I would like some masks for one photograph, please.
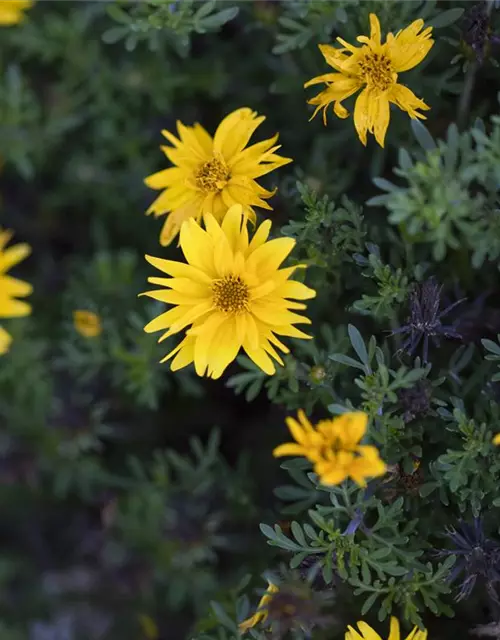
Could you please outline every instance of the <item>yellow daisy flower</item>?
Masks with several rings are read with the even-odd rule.
[[[239,628],[240,633],[244,633],[255,626],[260,622],[266,620],[268,615],[267,607],[271,600],[273,595],[279,591],[278,587],[269,581],[268,582],[268,589],[259,602],[256,613],[249,618],[240,623]]]
[[[499,433],[495,435],[492,441],[493,444],[496,445],[500,445],[500,433]]]
[[[17,24],[24,20],[24,12],[33,5],[33,0],[0,0],[0,25],[8,26]]]
[[[337,485],[350,476],[359,486],[366,486],[366,478],[383,475],[386,471],[386,465],[380,458],[376,447],[369,445],[359,445],[366,432],[368,418],[367,414],[360,412],[345,413],[335,418],[321,421],[314,428],[303,411],[299,409],[297,422],[294,418],[286,418],[287,425],[296,442],[283,444],[273,450],[274,457],[291,456],[303,456],[310,460],[322,484],[327,485]]]
[[[360,633],[359,633],[349,625],[345,635],[345,640],[382,640],[381,636],[376,632],[367,624],[361,620],[357,623]],[[395,618],[391,616],[390,627],[390,631],[388,640],[400,640],[400,628],[399,621]],[[421,631],[416,625],[405,640],[427,640],[427,630]]]
[[[98,337],[102,332],[102,326],[100,317],[94,312],[86,310],[75,310],[73,313],[73,323],[77,332],[84,337],[89,338]]]
[[[189,218],[201,219],[202,215],[210,213],[220,221],[229,207],[235,204],[241,204],[246,215],[254,222],[256,218],[254,207],[273,210],[265,200],[275,195],[276,190],[266,190],[257,183],[256,179],[292,161],[291,159],[279,156],[276,152],[282,145],[276,145],[278,136],[247,147],[252,134],[266,118],[247,108],[239,108],[223,119],[212,138],[199,123],[189,127],[177,121],[178,138],[165,129],[161,132],[173,146],[161,146],[162,150],[174,166],[163,170],[146,178],[145,183],[151,188],[164,190],[147,211],[157,217],[168,214],[160,235],[160,243],[164,246],[169,245],[177,235],[183,222]]]
[[[193,362],[198,375],[219,378],[241,349],[268,375],[275,374],[275,366],[270,357],[284,365],[274,346],[287,354],[289,350],[274,334],[300,338],[310,338],[293,324],[311,324],[309,319],[292,311],[305,309],[306,305],[288,299],[306,300],[315,297],[315,291],[300,283],[289,279],[300,265],[283,269],[278,268],[294,247],[295,240],[284,237],[267,241],[272,223],[268,220],[261,224],[250,241],[242,205],[235,205],[229,209],[221,224],[211,214],[205,215],[206,231],[192,218],[186,221],[181,229],[179,242],[188,264],[147,256],[148,262],[171,277],[167,278],[149,278],[149,282],[166,288],[141,294],[175,306],[150,322],[145,328],[146,333],[166,330],[159,342],[190,326],[183,341],[161,361],[163,362],[176,355],[171,365],[171,370],[178,370]]]
[[[12,267],[22,261],[31,253],[31,249],[28,244],[23,243],[12,246],[7,249],[5,248],[14,233],[8,230],[0,230],[0,318],[10,318],[28,316],[31,312],[31,306],[24,301],[18,300],[16,298],[28,296],[32,293],[32,286],[28,283],[9,276],[7,273]],[[0,326],[0,355],[5,354],[9,349],[12,341],[12,337],[4,328]]]
[[[426,57],[434,42],[431,38],[432,26],[422,30],[424,23],[423,19],[418,19],[395,35],[389,32],[385,43],[381,44],[381,31],[379,21],[375,14],[370,14],[371,37],[358,36],[357,40],[363,44],[359,47],[353,46],[340,38],[336,39],[344,46],[339,49],[329,45],[319,45],[320,50],[328,64],[337,71],[313,78],[303,86],[307,87],[324,82],[328,87],[308,102],[317,106],[311,119],[315,117],[319,110],[323,108],[323,119],[326,126],[326,110],[333,101],[333,111],[340,118],[347,118],[349,114],[341,102],[362,88],[363,89],[356,101],[354,111],[354,122],[359,138],[364,146],[367,142],[367,132],[374,134],[378,143],[383,147],[384,141],[390,118],[390,103],[394,103],[401,109],[407,112],[411,118],[426,119],[417,109],[427,110],[430,108],[407,87],[398,83],[398,74],[416,66]]]

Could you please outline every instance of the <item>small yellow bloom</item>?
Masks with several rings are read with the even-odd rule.
[[[363,89],[356,101],[354,111],[354,122],[359,138],[364,146],[367,142],[367,132],[374,134],[378,143],[383,147],[390,118],[390,103],[394,103],[401,109],[407,112],[411,118],[426,119],[417,109],[427,110],[430,108],[407,87],[398,83],[398,73],[406,71],[416,66],[426,57],[434,42],[431,38],[432,26],[421,31],[424,25],[423,19],[418,19],[395,35],[389,32],[385,43],[381,44],[381,31],[379,21],[375,14],[370,14],[371,37],[358,36],[357,40],[363,45],[358,48],[337,37],[343,48],[336,48],[330,45],[319,45],[320,50],[328,64],[338,72],[316,77],[306,83],[305,87],[325,83],[328,87],[308,102],[317,107],[311,119],[322,109],[324,122],[326,126],[326,109],[333,102],[333,111],[339,118],[346,118],[349,114],[342,102],[359,90]]]
[[[84,310],[75,310],[73,313],[73,323],[76,330],[79,334],[86,338],[91,338],[98,337],[102,332],[102,326],[100,317],[92,311]]]
[[[220,222],[230,206],[241,203],[246,214],[253,223],[256,218],[254,207],[272,210],[271,206],[265,201],[274,195],[276,189],[272,191],[266,190],[257,183],[256,179],[292,161],[276,154],[281,145],[276,145],[278,135],[251,146],[247,146],[252,134],[266,118],[247,108],[240,108],[225,117],[218,127],[213,138],[208,133],[199,123],[189,127],[177,121],[178,138],[165,129],[161,132],[173,146],[161,146],[173,166],[145,178],[146,185],[154,189],[163,189],[162,193],[147,210],[147,214],[153,213],[157,217],[168,214],[160,235],[160,243],[164,246],[169,245],[177,235],[184,221],[190,218],[201,221],[202,215],[211,214]]]
[[[145,614],[139,614],[139,621],[145,640],[157,640],[159,637],[159,631],[157,626],[154,620],[149,616]]]
[[[315,297],[315,291],[289,277],[302,265],[279,269],[295,245],[295,240],[283,237],[267,241],[272,223],[268,220],[261,224],[250,241],[242,205],[235,205],[229,209],[221,224],[210,213],[205,217],[206,231],[192,218],[183,223],[180,234],[180,245],[188,264],[147,256],[148,262],[171,277],[149,278],[150,283],[165,287],[142,294],[174,306],[150,322],[145,328],[146,333],[166,330],[159,342],[187,328],[185,339],[164,358],[163,362],[176,355],[171,365],[173,372],[194,362],[197,375],[219,378],[227,367],[236,357],[242,347],[250,359],[268,375],[276,373],[272,358],[284,365],[275,347],[288,354],[289,349],[278,339],[277,335],[309,339],[308,335],[297,329],[294,324],[311,324],[309,319],[291,310],[305,310],[306,305],[289,299],[304,300]]]
[[[29,296],[32,292],[32,287],[29,283],[19,280],[7,275],[7,271],[12,267],[22,261],[31,253],[31,249],[28,244],[23,243],[12,246],[7,249],[5,247],[13,235],[11,231],[0,229],[0,318],[10,318],[28,316],[31,312],[31,306],[27,303],[16,298]],[[0,326],[0,355],[5,354],[9,350],[12,339],[10,335],[4,328]]]
[[[0,0],[0,25],[8,26],[18,24],[24,20],[24,12],[33,5],[33,0]]]
[[[492,442],[495,445],[500,445],[500,433],[499,433],[495,435]]]
[[[259,603],[256,611],[254,615],[240,623],[239,628],[240,633],[244,633],[258,624],[258,623],[267,619],[268,613],[267,608],[274,594],[279,591],[278,587],[269,581],[268,582],[268,588],[266,592],[262,597]]]
[[[379,634],[374,631],[369,625],[362,621],[358,621],[357,625],[359,629],[360,633],[359,633],[349,625],[345,635],[345,640],[382,640]],[[401,640],[399,621],[395,618],[391,616],[390,627],[390,632],[388,640]],[[406,640],[427,640],[427,630],[421,631],[415,626],[408,636],[407,635]]]
[[[274,449],[273,453],[274,457],[289,456],[304,456],[313,463],[315,473],[317,473],[321,483],[327,485],[337,485],[350,476],[359,486],[366,486],[366,478],[383,475],[386,471],[386,464],[380,459],[378,449],[374,446],[358,444],[366,433],[368,415],[362,412],[345,413],[335,418],[321,421],[314,428],[302,410],[298,410],[298,422],[292,418],[286,418],[287,425],[296,442],[281,445]]]

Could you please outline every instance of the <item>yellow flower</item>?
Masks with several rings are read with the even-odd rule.
[[[28,296],[32,293],[32,286],[28,283],[12,277],[6,274],[10,268],[22,261],[31,253],[31,249],[28,244],[23,243],[12,246],[7,249],[5,248],[7,244],[12,237],[13,233],[7,230],[0,230],[0,318],[8,318],[28,316],[31,312],[31,306],[24,301],[18,300],[16,298]],[[9,350],[12,339],[10,335],[4,328],[0,326],[0,355],[5,354]]]
[[[157,626],[154,620],[148,615],[144,614],[139,614],[139,623],[145,640],[157,640],[159,637],[159,631]]]
[[[338,484],[349,477],[361,486],[366,486],[366,478],[383,475],[386,471],[386,464],[380,459],[378,449],[374,446],[358,444],[366,433],[368,415],[362,412],[345,413],[335,418],[321,421],[314,428],[302,410],[298,410],[298,422],[292,418],[286,418],[287,425],[296,442],[283,444],[274,449],[273,453],[274,457],[289,456],[304,456],[313,463],[314,469],[323,485],[331,485]]]
[[[370,14],[371,37],[359,35],[357,39],[363,46],[357,47],[345,42],[341,37],[336,39],[344,46],[339,49],[329,45],[319,45],[320,50],[328,64],[338,72],[316,77],[306,83],[306,87],[324,82],[328,87],[308,102],[317,107],[311,119],[322,109],[324,122],[326,126],[326,110],[333,101],[333,111],[339,118],[346,118],[349,114],[341,102],[362,88],[363,88],[355,103],[354,114],[354,122],[359,138],[364,146],[367,142],[367,132],[374,133],[377,142],[383,147],[390,116],[390,103],[394,103],[401,109],[407,112],[411,118],[426,119],[417,109],[427,110],[430,108],[407,87],[398,83],[398,73],[406,71],[418,65],[426,56],[434,42],[431,38],[432,26],[421,31],[424,25],[423,19],[418,19],[395,35],[389,32],[385,43],[381,44],[381,31],[379,21],[375,14]]]
[[[92,311],[84,310],[75,310],[73,313],[73,323],[77,332],[84,337],[89,338],[98,337],[102,332],[102,326],[100,317]]]
[[[360,633],[355,630],[349,625],[345,635],[345,640],[382,640],[379,634],[375,632],[372,628],[363,621],[357,623]],[[400,628],[398,620],[391,616],[390,627],[390,632],[388,640],[400,640]],[[427,630],[421,631],[415,626],[408,636],[407,635],[406,640],[427,640]]]
[[[0,0],[0,25],[8,26],[17,24],[24,20],[24,11],[30,8],[33,4],[33,0]]]
[[[273,210],[265,200],[273,196],[277,189],[270,191],[263,188],[254,180],[292,161],[275,153],[281,146],[277,145],[278,133],[272,138],[247,147],[251,135],[266,118],[247,108],[240,108],[224,118],[212,138],[201,125],[187,126],[177,121],[178,138],[166,130],[161,132],[173,146],[161,147],[167,157],[174,166],[147,177],[145,183],[153,189],[163,189],[162,193],[147,210],[147,214],[153,213],[155,217],[168,214],[160,235],[160,243],[164,246],[169,245],[177,235],[184,221],[191,217],[200,222],[202,216],[209,213],[220,221],[229,207],[237,203],[243,205],[245,213],[254,223],[256,218],[253,206]]]
[[[283,237],[267,241],[272,222],[267,220],[259,226],[250,242],[242,206],[235,205],[229,209],[221,224],[210,213],[205,217],[206,231],[192,218],[186,221],[181,229],[179,242],[188,264],[147,256],[148,262],[171,277],[167,278],[148,278],[149,283],[167,287],[142,294],[175,306],[151,321],[145,328],[147,333],[166,330],[159,342],[190,326],[183,341],[161,361],[163,362],[176,355],[170,367],[175,371],[193,362],[198,375],[219,378],[227,367],[236,357],[242,346],[246,353],[266,374],[273,375],[275,366],[269,355],[284,365],[274,346],[286,353],[290,351],[274,334],[300,338],[310,338],[293,324],[311,324],[309,319],[292,311],[306,309],[305,305],[288,299],[304,300],[315,297],[315,292],[301,283],[289,279],[297,268],[304,265],[278,269],[295,245],[294,239]]]
[[[240,623],[239,628],[240,633],[244,633],[260,622],[266,620],[268,615],[267,607],[272,598],[273,595],[279,591],[278,587],[269,581],[268,582],[268,588],[266,592],[262,597],[259,603],[255,614],[249,618]]]
[[[500,433],[499,433],[495,435],[492,442],[495,445],[500,445]]]

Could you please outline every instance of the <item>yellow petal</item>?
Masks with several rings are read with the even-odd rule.
[[[387,94],[389,101],[394,103],[401,109],[407,112],[413,118],[418,118],[425,119],[422,114],[418,113],[417,109],[427,110],[431,108],[416,96],[412,91],[405,86],[400,84],[394,84],[390,89]]]
[[[380,24],[378,18],[375,13],[370,13],[369,17],[370,23],[370,39],[375,42],[376,46],[380,46],[381,42],[381,31]]]
[[[385,136],[389,124],[390,116],[389,101],[386,95],[380,95],[379,97],[371,101],[371,110],[370,110],[372,126],[376,140],[383,149],[384,146]]]
[[[184,179],[185,174],[183,170],[176,167],[173,167],[162,170],[147,177],[144,181],[147,186],[153,189],[161,189],[174,184],[178,181],[180,181]]]
[[[395,617],[391,617],[390,624],[390,632],[388,640],[400,640],[400,629],[399,622]]]
[[[273,450],[273,457],[292,456],[302,456],[307,457],[307,450],[306,448],[294,443],[287,443],[280,445]]]
[[[363,412],[347,412],[336,417],[332,422],[336,432],[342,443],[343,448],[350,450],[354,450],[364,436],[366,432],[368,421],[368,415]]]
[[[23,301],[12,299],[0,299],[0,318],[6,318],[23,317],[31,314],[31,305]]]
[[[4,273],[27,257],[31,252],[31,247],[25,243],[19,243],[21,244],[14,245],[8,248],[4,251],[0,253],[0,273]]]
[[[182,225],[180,233],[180,246],[188,263],[213,278],[217,276],[214,264],[214,244],[212,239],[208,233],[200,227],[196,220],[190,219]]]
[[[402,30],[398,32],[395,36],[388,34],[387,41],[387,50],[392,62],[394,70],[398,73],[406,71],[418,65],[426,56],[435,42],[431,39],[432,29],[430,26],[421,32],[425,22],[421,19],[418,19]]]
[[[267,354],[262,348],[252,348],[252,347],[248,339],[243,343],[243,348],[250,359],[261,369],[268,375],[272,375],[275,373],[276,369],[271,359]]]
[[[171,276],[190,279],[203,284],[211,285],[212,281],[211,278],[198,268],[192,266],[178,261],[167,260],[147,255],[145,257],[148,262],[156,268]]]
[[[0,276],[0,289],[3,295],[6,295],[10,297],[22,297],[30,295],[34,289],[30,283],[11,277],[7,275],[2,275],[4,276]]]
[[[495,435],[492,442],[493,442],[494,445],[500,445],[500,433],[499,433]]]
[[[356,99],[354,111],[354,124],[360,140],[365,147],[367,143],[367,132],[370,127],[370,119],[369,115],[370,103],[370,92],[365,88]]]
[[[374,631],[368,624],[363,621],[358,621],[357,624],[359,629],[363,635],[364,640],[382,640],[379,634]]]
[[[0,355],[5,355],[9,351],[12,341],[12,337],[4,328],[0,326]]]
[[[265,116],[259,116],[249,108],[241,108],[234,111],[224,118],[217,129],[214,138],[214,153],[222,155],[224,159],[228,162],[237,154],[243,150],[252,135],[257,128],[265,120]]]

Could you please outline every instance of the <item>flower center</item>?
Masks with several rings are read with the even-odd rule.
[[[249,299],[249,290],[247,285],[239,276],[229,275],[215,281],[212,285],[213,299],[213,304],[217,310],[227,313],[238,314],[247,310]]]
[[[230,177],[230,173],[226,165],[221,159],[215,157],[202,165],[195,173],[195,179],[197,187],[204,192],[217,192],[223,189]]]
[[[359,62],[359,67],[366,83],[381,91],[385,91],[393,82],[393,71],[390,58],[383,54],[377,53],[369,50]]]

